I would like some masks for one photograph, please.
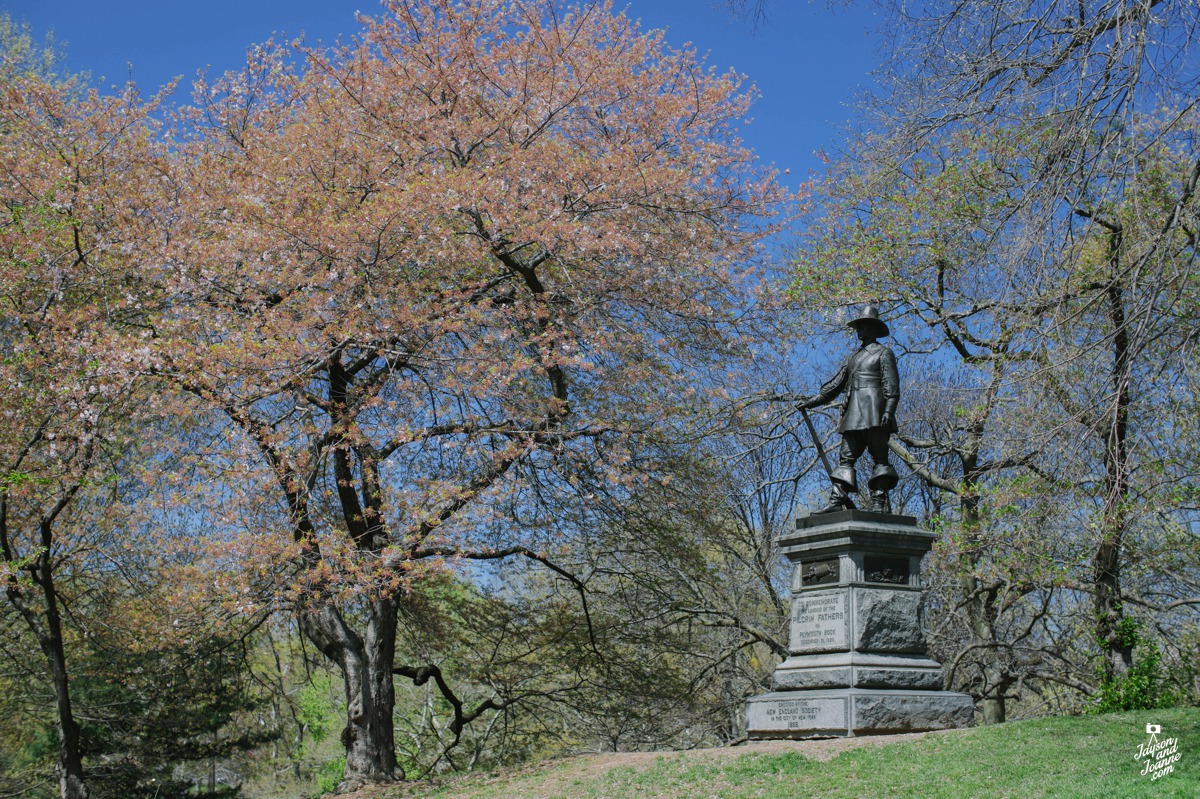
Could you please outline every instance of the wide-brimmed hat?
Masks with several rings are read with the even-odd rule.
[[[879,318],[878,308],[873,305],[865,305],[859,317],[848,322],[848,326],[856,330],[861,326],[869,324],[873,326],[879,331],[877,336],[882,337],[888,336],[890,333],[888,325]]]

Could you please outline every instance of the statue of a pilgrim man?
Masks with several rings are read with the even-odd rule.
[[[838,429],[842,436],[838,466],[830,473],[832,488],[828,504],[813,513],[828,513],[854,507],[849,495],[857,492],[855,463],[866,449],[875,463],[868,485],[871,499],[870,511],[890,514],[889,491],[898,483],[898,474],[888,461],[888,440],[897,429],[896,410],[899,399],[899,380],[895,357],[890,349],[878,343],[877,339],[889,336],[889,328],[879,317],[876,306],[867,305],[858,318],[847,323],[856,333],[861,345],[845,362],[831,380],[824,384],[816,396],[801,398],[798,407],[802,409],[814,408],[828,403],[843,392],[847,395]]]

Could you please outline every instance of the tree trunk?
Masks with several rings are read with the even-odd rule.
[[[985,724],[1003,723],[1006,719],[1006,708],[1004,690],[1007,683],[995,643],[994,625],[989,615],[994,594],[994,589],[983,589],[972,573],[964,572],[959,579],[960,591],[966,600],[965,608],[970,632],[969,644],[977,650],[984,683],[975,697]],[[963,568],[971,568],[966,563]]]
[[[1120,571],[1124,533],[1127,522],[1129,484],[1128,425],[1131,370],[1123,291],[1119,282],[1114,282],[1107,290],[1109,321],[1113,329],[1112,409],[1104,443],[1104,461],[1106,476],[1106,496],[1101,522],[1101,538],[1093,559],[1094,605],[1097,637],[1104,652],[1104,670],[1106,679],[1121,679],[1133,664],[1133,639],[1122,630],[1124,615],[1121,600]],[[1120,250],[1120,238],[1117,234],[1112,245],[1114,264]]]
[[[51,561],[48,548],[44,548],[33,571],[34,580],[42,590],[45,612],[43,621],[35,610],[31,608],[20,590],[14,587],[8,588],[7,594],[11,603],[19,612],[38,641],[50,669],[55,695],[56,716],[55,726],[59,744],[59,755],[56,769],[59,779],[61,799],[88,799],[89,794],[85,783],[80,746],[80,729],[73,717],[73,709],[62,634],[61,619],[51,572]]]
[[[985,683],[988,687],[988,694],[981,698],[979,702],[979,708],[985,725],[999,724],[1006,722],[1006,701],[1003,693],[1005,684],[1000,671],[994,662],[984,664]]]
[[[1003,696],[995,697],[982,698],[979,703],[979,707],[982,717],[984,725],[990,725],[1004,723],[1006,720],[1006,709],[1005,700]]]
[[[393,600],[377,596],[368,604],[365,634],[361,636],[349,627],[339,611],[330,604],[303,613],[301,619],[304,632],[314,644],[341,669],[346,692],[347,718],[341,737],[346,752],[346,768],[344,780],[338,787],[339,792],[352,792],[368,784],[392,783],[403,777],[395,757],[393,717],[395,701],[393,674],[396,633],[396,606]]]
[[[59,738],[59,757],[57,766],[61,799],[88,799],[89,793],[85,783],[80,746],[80,729],[74,718],[61,636],[54,635],[55,655],[52,660],[56,701],[56,728]]]
[[[980,653],[983,687],[976,698],[985,725],[1002,723],[1007,719],[1004,692],[1006,686],[1005,671],[996,646],[995,621],[995,606],[996,588],[983,588],[974,573],[981,555],[979,498],[977,492],[977,478],[973,471],[975,467],[975,455],[965,458],[963,488],[960,497],[960,504],[966,549],[962,556],[959,580],[960,590],[966,602],[966,612],[971,633],[970,644]]]

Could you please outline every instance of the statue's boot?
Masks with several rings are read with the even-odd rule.
[[[856,491],[856,477],[852,467],[839,466],[831,476],[832,486],[828,503],[812,514],[822,514],[854,509],[854,504],[850,497],[850,493]]]
[[[836,491],[831,494],[830,501],[819,509],[812,512],[814,514],[824,514],[853,509],[848,497],[843,496],[839,497]]]
[[[894,468],[889,463],[876,464],[868,484],[871,500],[870,511],[878,513],[891,513],[889,492],[898,483],[898,476]]]

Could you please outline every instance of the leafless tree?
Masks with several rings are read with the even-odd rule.
[[[856,198],[843,209],[845,226],[826,237],[852,249],[880,278],[874,282],[847,281],[842,285],[892,300],[918,326],[941,338],[935,347],[980,370],[1005,361],[998,400],[1025,402],[1028,451],[1012,450],[1003,455],[1044,480],[1091,546],[1090,562],[1073,589],[1092,603],[1093,635],[1101,642],[1107,678],[1121,678],[1133,663],[1133,641],[1126,618],[1138,594],[1121,583],[1131,541],[1141,541],[1156,512],[1188,527],[1186,508],[1155,488],[1163,471],[1177,484],[1184,461],[1161,457],[1161,439],[1174,436],[1185,408],[1170,402],[1172,373],[1191,360],[1194,343],[1182,304],[1195,295],[1196,185],[1200,169],[1195,147],[1197,78],[1188,68],[1200,14],[1193,4],[1151,0],[1120,0],[1091,4],[1036,0],[884,4],[891,59],[879,92],[864,99],[863,131],[845,146],[857,182],[851,192],[829,181],[831,195]],[[913,274],[922,276],[921,291],[914,291]]]

